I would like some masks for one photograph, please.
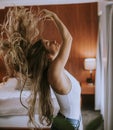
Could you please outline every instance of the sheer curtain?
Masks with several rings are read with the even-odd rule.
[[[105,2],[103,3],[102,14],[100,17],[99,24],[100,26],[99,41],[97,53],[97,63],[96,80],[96,87],[95,104],[95,109],[99,109],[101,112],[103,116],[104,120],[104,129],[107,130],[112,130],[113,128],[113,92],[113,1],[111,2]]]
[[[106,69],[105,70],[106,66],[106,54],[107,56],[106,44],[105,39],[106,39],[105,35],[106,31],[106,21],[105,23],[106,18],[104,17],[106,17],[105,12],[105,4],[101,3],[101,13],[99,13],[99,22],[98,35],[97,54],[96,59],[97,63],[96,68],[95,87],[96,85],[95,92],[95,110],[100,110],[100,111],[104,118],[104,99],[105,95],[104,97],[105,91],[105,77],[106,71],[105,73]]]

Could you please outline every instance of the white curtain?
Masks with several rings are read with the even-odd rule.
[[[113,3],[112,5],[108,5],[106,8],[107,15],[105,16],[107,17],[106,21],[107,25],[106,24],[107,28],[107,34],[108,34],[106,38],[107,44],[108,42],[107,47],[107,59],[106,74],[106,81],[105,96],[105,126],[107,130],[112,130],[113,128]]]
[[[95,109],[99,109],[101,112],[103,116],[104,120],[104,130],[113,130],[113,3],[105,2],[103,5],[102,16],[101,14],[99,22],[100,28],[99,39],[97,53],[97,62],[96,79],[96,84],[95,105]]]
[[[106,69],[105,70],[106,66],[106,56],[107,52],[106,48],[106,44],[105,43],[107,42],[104,42],[106,37],[104,36],[106,31],[105,31],[106,29],[105,24],[106,26],[105,19],[106,19],[105,16],[105,10],[102,10],[103,9],[102,6],[104,6],[105,5],[101,4],[101,8],[102,12],[104,13],[100,14],[99,15],[99,20],[98,35],[97,51],[96,62],[97,60],[96,68],[95,87],[96,85],[95,92],[95,110],[100,110],[100,111],[104,118],[104,100],[105,86],[105,82],[104,84],[105,79]]]

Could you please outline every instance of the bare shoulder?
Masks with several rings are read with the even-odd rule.
[[[70,91],[72,86],[71,85],[71,81],[70,80],[65,73],[64,69],[62,70],[61,70],[57,72],[53,72],[49,71],[48,74],[48,79],[49,83],[53,89],[53,90],[59,94],[68,94]]]

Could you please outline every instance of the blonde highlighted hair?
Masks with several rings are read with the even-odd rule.
[[[30,87],[31,94],[28,101],[28,108],[27,106],[29,118],[29,123],[31,123],[37,126],[37,124],[35,121],[35,117],[34,119],[36,109],[40,110],[39,112],[40,118],[40,122],[43,124],[45,120],[48,126],[52,123],[53,109],[51,101],[50,89],[49,84],[47,79],[48,61],[46,57],[46,51],[42,43],[42,39],[38,39],[41,29],[40,31],[38,27],[38,22],[39,24],[41,18],[38,16],[39,10],[37,7],[37,12],[32,9],[34,8],[17,7],[13,7],[8,9],[8,11],[5,19],[2,25],[0,25],[0,45],[1,53],[3,57],[7,71],[7,77],[17,77],[17,73],[21,73],[22,75],[18,78],[23,79],[22,74],[26,78],[25,82],[29,77],[31,80],[32,84]],[[36,104],[38,94],[39,96],[39,105]]]

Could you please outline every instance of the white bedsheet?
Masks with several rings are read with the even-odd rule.
[[[0,86],[0,127],[6,127],[4,128],[9,127],[7,128],[12,127],[26,128],[28,127],[27,122],[28,124],[28,119],[29,119],[27,115],[27,110],[21,105],[20,100],[20,91],[16,90],[14,89],[16,88],[5,86],[1,83]],[[51,93],[51,98],[54,108],[54,115],[56,115],[59,110],[59,106],[56,99],[56,98],[54,94],[52,90]],[[26,99],[27,101],[27,99],[30,94],[30,92],[28,91],[23,91],[22,96],[22,100],[25,105],[27,105]],[[42,126],[39,122],[38,115],[38,113],[35,115],[36,121],[40,126],[40,127],[44,127],[46,126]],[[80,130],[83,130],[83,126],[81,121],[80,128]],[[37,99],[38,101],[38,96]]]
[[[27,115],[27,109],[25,107],[24,108],[20,102],[20,91],[18,90],[16,90],[13,88],[4,87],[4,86],[1,82],[0,87],[0,117],[3,116],[8,116],[12,115],[15,116],[20,115],[18,116],[23,115]],[[54,114],[56,115],[59,109],[59,107],[55,96],[53,92],[52,91],[51,98],[54,108]],[[29,97],[30,93],[27,89],[26,91],[23,91],[22,94],[22,101],[25,106],[27,106],[27,98]],[[38,101],[38,96],[37,98],[37,103]],[[38,114],[38,110],[37,113],[35,114]]]
[[[24,108],[20,102],[19,95],[20,95],[18,90],[18,92],[16,91],[12,92],[0,92],[0,116],[15,115],[26,115],[27,114],[27,110],[25,107]],[[22,97],[22,101],[24,104],[28,104],[26,102],[27,95],[26,97]]]
[[[0,127],[4,127],[7,128],[5,127],[10,128],[8,127],[13,128],[13,127],[16,128],[14,127],[18,128],[16,127],[23,128],[28,128],[28,120],[29,120],[28,116],[23,115],[21,116],[6,116],[0,117]],[[38,115],[35,115],[35,121],[38,122],[38,123],[37,127],[40,128],[44,128],[45,127],[46,128],[51,126],[43,126],[43,125],[39,123],[39,119]],[[34,127],[35,126],[31,125],[32,126]]]

